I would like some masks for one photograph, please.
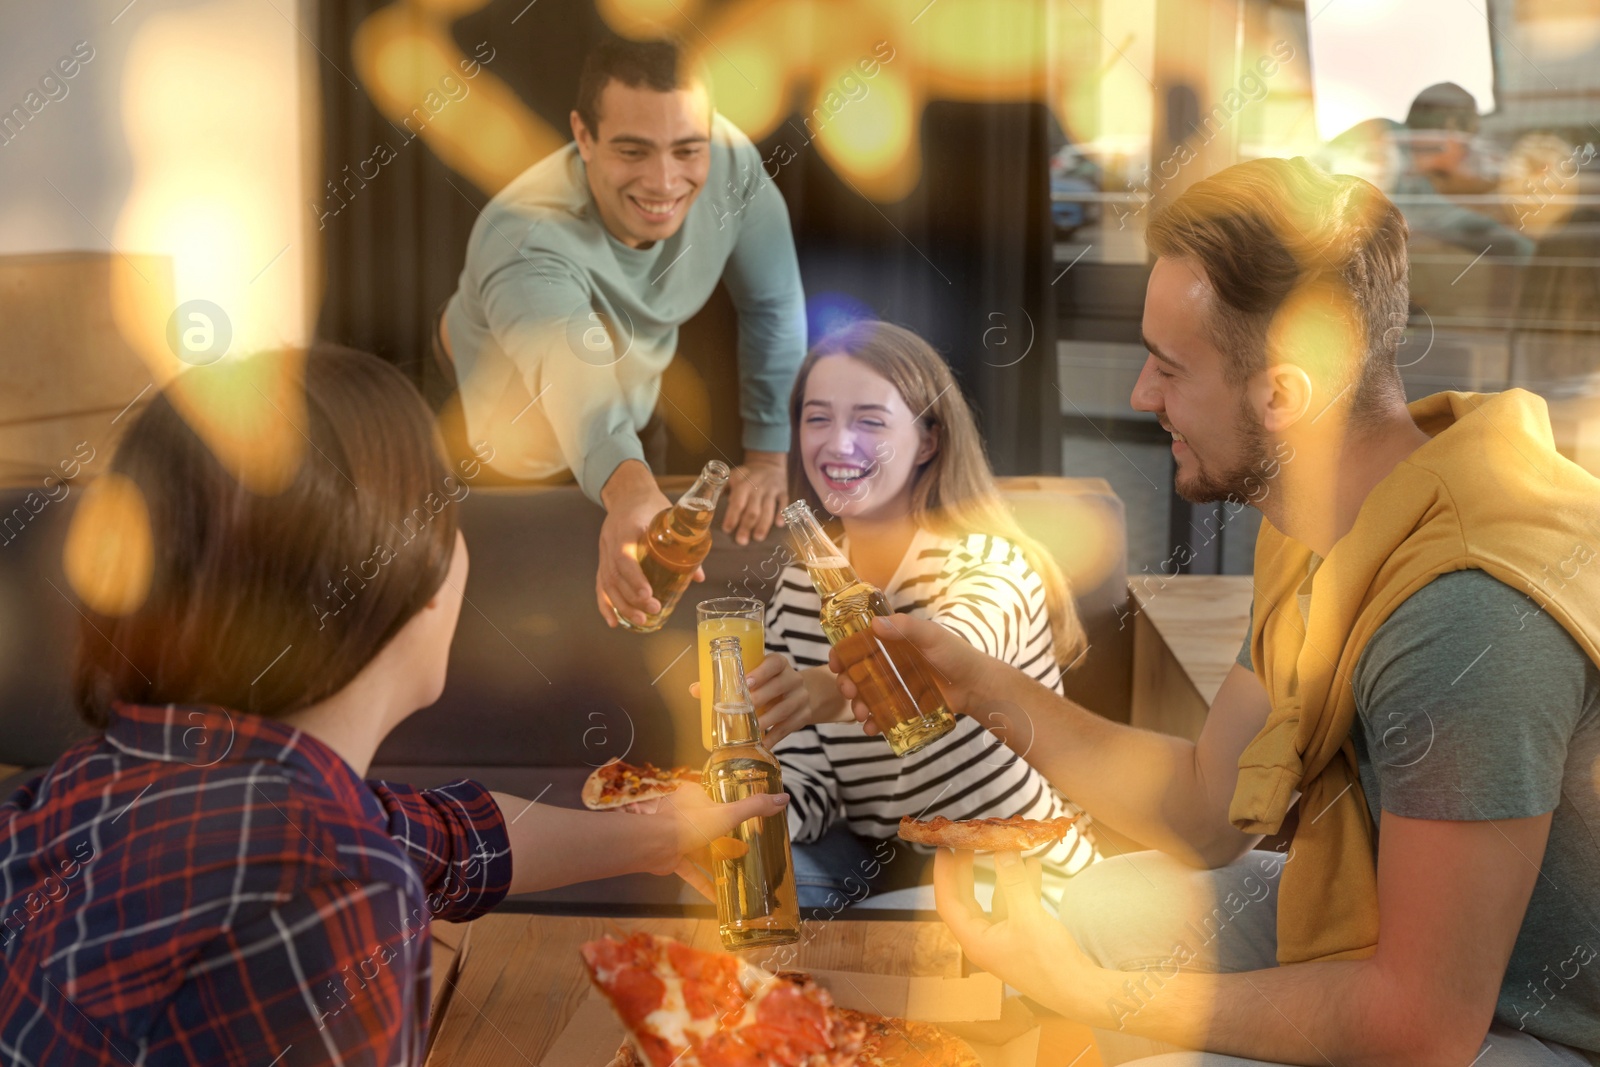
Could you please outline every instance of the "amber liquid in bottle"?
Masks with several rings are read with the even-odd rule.
[[[861,697],[894,754],[904,757],[952,730],[956,723],[934,681],[932,669],[920,652],[905,639],[879,637],[869,628],[873,617],[893,614],[883,592],[859,579],[838,548],[825,533],[803,501],[798,501],[783,510],[784,520],[821,601],[820,625],[830,643],[847,650],[850,658],[863,661],[851,671]]]
[[[661,628],[689,584],[693,574],[710,551],[713,515],[720,495],[729,478],[729,468],[721,462],[713,460],[704,467],[701,475],[675,505],[663,510],[652,520],[642,544],[639,562],[653,595],[661,604],[660,612],[647,616],[643,625],[632,623],[619,613],[618,621],[623,627],[639,632],[653,632]]]
[[[745,820],[728,836],[718,838],[710,845],[721,940],[728,950],[792,944],[800,938],[800,922],[786,813]],[[703,773],[703,784],[713,800],[724,804],[758,793],[781,793],[781,771],[777,760],[760,741],[761,732],[745,682],[738,637],[723,637],[711,642],[715,717],[714,746]]]

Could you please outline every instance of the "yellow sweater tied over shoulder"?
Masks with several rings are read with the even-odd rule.
[[[1556,452],[1544,400],[1516,389],[1492,394],[1445,392],[1411,403],[1412,419],[1431,437],[1379,483],[1363,503],[1354,526],[1317,566],[1311,550],[1263,522],[1256,546],[1251,660],[1272,701],[1267,724],[1242,753],[1229,819],[1245,833],[1277,833],[1298,790],[1301,814],[1281,880],[1277,926],[1279,963],[1366,958],[1375,952],[1379,933],[1376,882],[1376,832],[1360,782],[1351,735],[1356,713],[1352,676],[1367,641],[1402,602],[1440,574],[1475,568],[1526,594],[1600,664],[1600,499],[1600,481]],[[1304,617],[1298,599],[1309,582],[1311,596]]]

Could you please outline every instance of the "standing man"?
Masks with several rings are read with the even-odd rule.
[[[610,626],[660,610],[632,552],[653,516],[670,504],[654,481],[665,451],[665,430],[657,409],[663,372],[675,354],[679,326],[701,308],[722,278],[737,310],[744,463],[733,472],[724,526],[742,544],[767,535],[786,490],[787,398],[805,346],[803,291],[786,206],[750,139],[714,111],[707,80],[687,67],[681,47],[672,42],[610,40],[587,56],[570,122],[575,141],[520,175],[489,203],[473,228],[457,292],[440,313],[435,362],[457,381],[469,439],[490,444],[500,473],[531,482],[575,481],[604,508],[596,586],[599,609]]]
[[[1407,228],[1395,206],[1364,180],[1326,175],[1302,160],[1255,159],[1194,184],[1151,222],[1146,238],[1155,255],[1142,324],[1147,357],[1132,399],[1172,433],[1177,491],[1189,500],[1250,503],[1264,514],[1255,554],[1253,623],[1196,742],[1117,724],[1080,708],[931,622],[900,615],[874,623],[925,651],[953,708],[993,722],[995,706],[1021,707],[1034,732],[1027,759],[1101,822],[1152,848],[1094,865],[1067,886],[1059,922],[1042,909],[1029,866],[1016,853],[996,855],[998,922],[974,903],[971,853],[939,852],[934,883],[939,910],[973,961],[1042,1003],[1103,1031],[1102,1058],[1126,1034],[1208,1053],[1157,1057],[1162,1067],[1261,1064],[1560,1066],[1600,1063],[1600,481],[1555,452],[1544,401],[1524,391],[1438,394],[1407,405],[1394,357],[1408,301]],[[1255,851],[1263,835],[1288,831],[1291,809],[1299,813],[1288,852]]]

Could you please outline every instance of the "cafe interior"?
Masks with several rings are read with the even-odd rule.
[[[1527,613],[1494,616],[1507,641],[1540,622],[1600,651],[1583,591],[1599,517],[1600,364],[1600,3],[1578,0],[77,0],[9,7],[0,57],[0,818],[7,977],[0,979],[0,1062],[541,1064],[800,1063],[1171,1064],[1455,1062],[1457,1047],[1357,1055],[1329,1008],[1257,990],[1251,1011],[1289,1022],[1279,1045],[1237,1036],[1224,997],[1184,967],[1097,961],[1107,994],[1057,993],[1023,952],[1011,874],[1042,876],[1029,920],[1073,931],[1074,880],[1125,863],[1142,900],[1139,858],[1178,852],[1111,801],[1119,758],[1083,739],[1136,736],[1189,767],[1279,632],[1263,613],[1315,633],[1308,572],[1277,586],[1296,508],[1274,511],[1275,464],[1254,493],[1194,491],[1194,463],[1230,409],[1178,407],[1185,317],[1169,309],[1173,206],[1198,184],[1244,164],[1346,183],[1404,220],[1399,303],[1379,327],[1413,414],[1432,397],[1516,397],[1547,457],[1518,470],[1509,437],[1462,477],[1507,500],[1544,474],[1560,505],[1514,512],[1542,547]],[[359,761],[329,741],[338,774],[413,788],[362,802],[474,813],[448,864],[477,903],[459,905],[418,860],[429,904],[392,964],[367,945],[316,980],[231,956],[260,1011],[185,993],[214,942],[173,936],[141,968],[189,967],[96,994],[82,950],[164,923],[156,896],[125,897],[139,878],[200,880],[206,834],[230,836],[236,805],[202,785],[189,801],[159,783],[279,765],[253,747],[311,705],[262,686],[322,670],[293,652],[385,605],[414,538],[438,559],[369,655],[388,664],[415,618],[456,611],[440,684],[375,729]],[[739,1027],[707,1015],[653,1044],[597,958],[667,939],[739,965],[741,995],[764,996],[790,972],[803,1002],[888,1019],[900,1052],[869,1060],[848,1038],[709,1051]],[[763,747],[791,810],[746,809],[776,842],[720,827],[663,867],[619,860],[596,825],[667,817],[671,796],[565,823],[618,765],[711,785],[737,693],[763,717],[762,688],[810,705]],[[880,711],[828,624],[828,560],[889,594],[875,613],[933,617],[1046,695],[961,707],[957,653],[911,627],[879,647],[895,676],[927,668],[929,697],[985,757],[912,783],[934,760],[880,742]],[[1600,1063],[1600,897],[1568,880],[1571,955],[1528,963],[1506,945],[1482,1009],[1410,1034],[1469,1030],[1488,1063]],[[384,542],[296,589],[293,640],[227,651],[261,584],[256,554],[322,550],[376,503],[362,476],[417,486],[388,425],[357,448],[369,404],[315,395],[344,373],[392,387],[425,427],[445,487],[396,510]],[[885,563],[871,552],[873,478],[959,449],[1006,525],[915,528]],[[896,838],[896,823],[930,816],[1077,820],[1035,867]],[[938,608],[953,563],[907,579],[944,537],[992,569],[995,536],[1032,564],[1014,612]],[[86,717],[85,647],[165,714],[165,763]],[[740,858],[776,847],[795,935],[741,944],[728,933]],[[1524,813],[1586,825],[1592,854],[1600,792],[1599,704],[1590,690],[1557,801]],[[1252,824],[1248,855],[1289,878],[1329,846],[1308,800]],[[210,628],[232,682],[185,697],[139,619],[161,597],[175,646]],[[286,819],[284,852],[352,848],[313,803],[247,814]],[[1438,711],[1367,728],[1417,782]],[[897,411],[923,452],[827,457],[895,427],[847,421],[837,409]],[[15,857],[78,840],[93,846],[35,898]],[[265,515],[249,543],[200,545],[229,524],[191,519],[215,499]],[[1031,806],[962,807],[1011,770],[1038,779]],[[1249,893],[1188,926],[1198,948],[1261,910]],[[743,599],[751,640],[713,672],[715,624]],[[282,1024],[261,984],[305,991],[307,1025]],[[799,497],[821,521],[818,555],[777,512]],[[1366,824],[1380,916],[1391,902],[1375,807]],[[686,565],[661,550],[711,494]],[[835,358],[889,336],[907,352],[896,365]],[[1555,1058],[1505,1058],[1520,1016]],[[1441,693],[1514,668],[1487,649]],[[676,57],[676,83],[637,74],[645,44]],[[1350,486],[1332,465],[1293,491],[1329,501]],[[1286,959],[1293,911],[1280,906],[1276,969],[1357,966]],[[670,205],[634,195],[687,175],[689,193]],[[1056,655],[1031,672],[1022,646],[1053,636]],[[1275,676],[1259,707],[1279,724],[1285,681]],[[539,301],[563,284],[580,296],[569,315]],[[1311,771],[1294,789],[1346,807]],[[1439,786],[1488,772],[1463,755]],[[606,140],[625,118],[663,135]],[[114,781],[148,763],[155,793]],[[528,342],[542,314],[567,343]],[[1169,773],[1128,755],[1129,781]],[[290,503],[310,478],[331,496]],[[172,498],[140,487],[164,468]],[[1270,268],[1247,250],[1241,276]]]

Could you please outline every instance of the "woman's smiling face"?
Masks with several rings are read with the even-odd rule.
[[[911,480],[917,468],[934,454],[936,443],[893,384],[860,361],[843,353],[818,358],[807,377],[800,415],[800,457],[809,482],[828,512],[841,517],[885,517],[909,506]]]

